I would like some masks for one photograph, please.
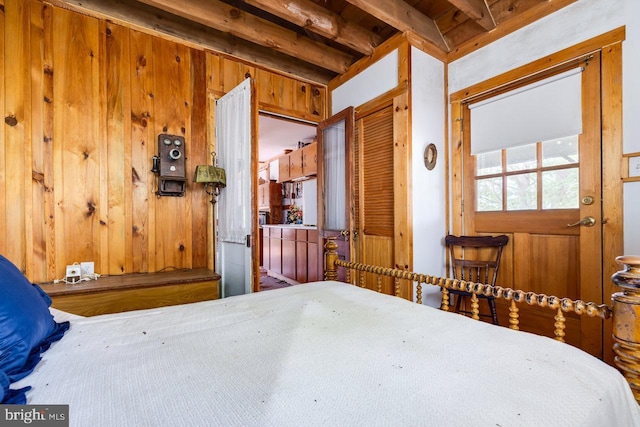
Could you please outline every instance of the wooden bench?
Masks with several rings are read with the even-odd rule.
[[[41,288],[52,298],[52,307],[68,312],[84,316],[90,316],[134,310],[189,303],[219,298],[219,284],[220,276],[212,270],[203,268],[153,273],[135,273],[101,277],[96,280],[84,281],[77,284],[58,283],[54,284],[40,284]]]

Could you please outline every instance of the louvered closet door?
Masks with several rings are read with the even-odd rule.
[[[381,109],[356,120],[355,169],[355,193],[354,203],[357,235],[355,241],[357,262],[390,267],[394,267],[394,205],[393,166],[394,162],[393,137],[393,109],[391,103]],[[393,294],[393,284],[389,277],[382,281],[382,293]],[[378,284],[374,276],[370,275],[367,279],[367,287],[377,290]]]

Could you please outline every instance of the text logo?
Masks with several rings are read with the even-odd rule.
[[[9,426],[25,426],[48,427],[69,427],[69,405],[0,405],[0,427]]]

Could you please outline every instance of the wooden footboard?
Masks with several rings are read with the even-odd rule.
[[[407,271],[340,260],[336,251],[337,245],[331,237],[325,243],[325,280],[338,280],[338,268],[346,268],[348,281],[365,288],[365,273],[372,273],[377,277],[378,291],[382,291],[382,277],[394,277],[395,294],[399,296],[402,279],[416,285],[416,303],[422,304],[423,285],[439,286],[442,292],[441,310],[449,311],[449,290],[463,290],[472,294],[471,305],[472,318],[479,320],[479,308],[477,295],[491,296],[509,301],[509,328],[519,330],[518,304],[524,303],[557,311],[554,318],[554,334],[556,340],[564,342],[566,323],[565,312],[613,320],[615,363],[629,383],[636,399],[640,404],[640,257],[627,256],[615,258],[618,262],[625,265],[625,270],[615,273],[611,280],[623,290],[612,295],[612,306],[512,289],[417,273]]]

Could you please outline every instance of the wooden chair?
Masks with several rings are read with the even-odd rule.
[[[498,272],[502,250],[509,240],[508,236],[504,235],[494,236],[461,236],[447,235],[444,242],[449,250],[453,278],[476,283],[488,284],[494,287]],[[471,297],[471,293],[465,291],[449,290],[451,305],[455,299],[454,312],[470,314],[470,311],[465,309],[461,310],[461,303],[464,298]],[[491,317],[493,324],[499,325],[494,299],[492,296],[477,295],[478,298],[487,300],[491,315],[479,314],[484,317]]]

